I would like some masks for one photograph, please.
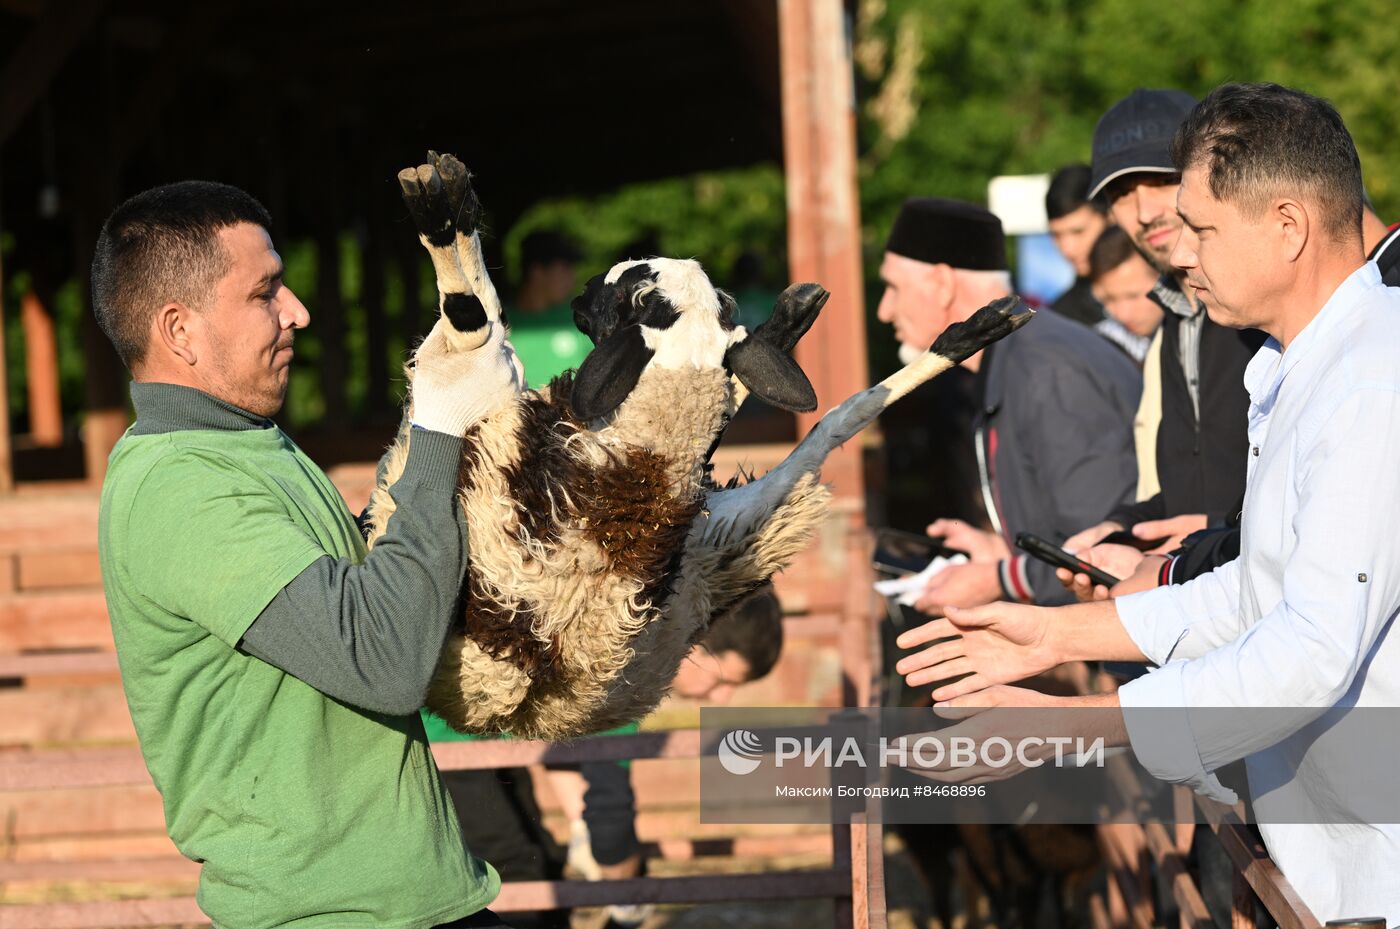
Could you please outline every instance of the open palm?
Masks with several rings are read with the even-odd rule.
[[[905,633],[896,640],[900,648],[911,649],[929,643],[929,647],[898,661],[896,669],[911,687],[958,678],[935,689],[932,695],[935,701],[944,701],[994,685],[1019,681],[1044,671],[1058,663],[1047,643],[1048,615],[1043,608],[1001,602],[969,609],[948,608],[947,615]]]

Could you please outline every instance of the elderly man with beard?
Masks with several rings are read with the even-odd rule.
[[[1078,551],[1090,548],[1112,532],[1128,529],[1140,540],[1162,540],[1158,551],[1173,550],[1186,535],[1211,525],[1222,524],[1237,509],[1245,481],[1247,394],[1243,386],[1243,370],[1265,337],[1257,331],[1228,329],[1213,322],[1182,285],[1183,274],[1169,262],[1183,224],[1175,206],[1181,178],[1169,155],[1171,138],[1196,101],[1182,91],[1138,89],[1108,110],[1094,129],[1092,196],[1104,196],[1113,218],[1161,275],[1150,296],[1165,309],[1160,371],[1162,411],[1156,442],[1160,492],[1146,500],[1118,507],[1104,520],[1070,537],[1065,547]],[[1118,553],[1127,563],[1114,563],[1109,573],[1128,576],[1142,556],[1122,545]]]
[[[961,362],[977,376],[976,450],[984,505],[995,532],[973,528],[963,521],[942,519],[929,526],[930,534],[944,536],[946,546],[967,551],[972,563],[949,566],[933,577],[916,606],[936,616],[948,605],[967,606],[1004,598],[1041,603],[1067,602],[1070,598],[1050,567],[1010,550],[1016,534],[1027,531],[1057,543],[1077,528],[1100,517],[1131,496],[1137,484],[1132,425],[1142,381],[1132,362],[1105,340],[1090,336],[1082,325],[1050,312],[1042,313],[1012,337]],[[987,210],[963,201],[935,198],[912,198],[904,203],[890,234],[880,272],[886,288],[876,315],[894,328],[902,359],[920,354],[951,324],[965,320],[981,306],[1011,292],[1001,222]]]

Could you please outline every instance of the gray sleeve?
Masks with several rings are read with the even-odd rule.
[[[1131,411],[1137,403],[1128,383],[1119,384],[1107,379],[1101,381],[1083,367],[1059,364],[1045,377],[1038,377],[1023,409],[1026,416],[1017,426],[1038,437],[1034,451],[1039,486],[1045,490],[1053,535],[1048,540],[1058,544],[1074,532],[1102,521],[1111,510],[1134,494],[1137,474]],[[1057,579],[1054,567],[1030,558],[1024,567],[1036,603],[1047,605],[1071,602],[1074,598]]]
[[[361,565],[327,556],[317,560],[283,588],[246,631],[239,645],[244,651],[278,667],[329,696],[369,711],[399,715],[413,713],[421,706],[449,628],[456,615],[467,559],[466,525],[455,497],[462,440],[443,434],[415,428],[402,475],[389,491],[397,506],[384,532]]]

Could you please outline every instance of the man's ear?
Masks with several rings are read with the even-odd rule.
[[[192,318],[192,311],[183,304],[172,302],[164,305],[157,310],[154,317],[151,330],[152,348],[159,348],[174,355],[188,365],[193,365],[199,360],[191,330]]]
[[[1283,259],[1290,262],[1296,261],[1306,245],[1313,231],[1311,227],[1313,218],[1305,206],[1298,201],[1290,199],[1279,199],[1272,205],[1269,216],[1278,230]]]
[[[950,265],[942,262],[931,266],[928,273],[931,286],[935,301],[935,307],[940,311],[946,310],[954,301],[957,291],[958,276]]]

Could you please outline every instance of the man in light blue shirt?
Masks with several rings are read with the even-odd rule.
[[[1121,706],[1123,723],[1107,736],[1130,747],[1150,773],[1220,799],[1232,799],[1211,773],[1230,761],[1245,758],[1256,811],[1284,802],[1304,815],[1260,825],[1269,852],[1317,919],[1383,915],[1391,926],[1400,922],[1400,826],[1357,821],[1344,762],[1329,734],[1346,729],[1363,707],[1400,707],[1400,636],[1390,632],[1400,606],[1400,362],[1400,291],[1385,287],[1375,264],[1366,262],[1361,239],[1362,191],[1358,156],[1338,113],[1325,101],[1274,85],[1225,85],[1199,104],[1177,133],[1172,156],[1184,173],[1177,206],[1185,225],[1171,258],[1214,322],[1259,329],[1271,336],[1246,369],[1250,442],[1240,558],[1190,583],[1056,611],[1005,604],[955,612],[901,638],[906,649],[954,634],[962,636],[905,658],[898,668],[915,683],[970,672],[970,676],[936,690],[933,698],[959,706]],[[1160,667],[1114,694],[1064,700],[1002,685],[1067,661],[1088,659],[1149,660]],[[1198,713],[1213,708],[1275,708],[1269,713]],[[1146,712],[1162,706],[1188,712]]]

